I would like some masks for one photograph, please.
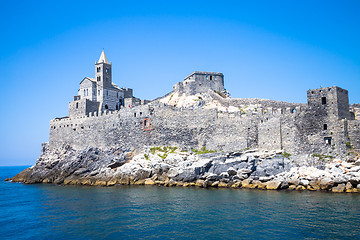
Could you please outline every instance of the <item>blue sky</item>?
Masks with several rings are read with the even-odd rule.
[[[306,102],[307,89],[336,85],[349,90],[350,103],[360,103],[360,1],[178,1],[56,1],[18,2],[2,1],[0,11],[1,16],[0,49],[1,91],[3,102],[0,106],[1,116],[0,165],[21,165],[34,164],[40,153],[41,143],[48,141],[49,121],[53,118],[67,115],[68,104],[76,94],[82,77],[94,77],[94,63],[98,59],[103,48],[113,65],[113,80],[117,85],[133,88],[135,96],[145,99],[152,99],[170,92],[173,85],[195,70],[223,72],[225,76],[225,86],[233,97],[262,98],[292,102]]]

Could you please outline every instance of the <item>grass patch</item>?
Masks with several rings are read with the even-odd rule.
[[[321,161],[328,161],[334,159],[335,157],[333,156],[321,154],[312,154],[312,157],[317,158]]]
[[[204,148],[203,146],[200,150],[194,149],[192,149],[192,152],[198,155],[199,154],[213,153],[217,152],[216,150],[212,150],[206,149],[205,145]]]

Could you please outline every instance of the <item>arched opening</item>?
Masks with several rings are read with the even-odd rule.
[[[116,110],[118,110],[118,105],[116,105]]]
[[[108,109],[108,105],[106,103],[105,108],[106,109]]]
[[[76,103],[76,107],[77,109],[79,104],[77,103]]]
[[[324,123],[323,130],[327,130],[328,128],[327,124],[325,124]]]
[[[294,114],[296,113],[296,109],[295,108],[291,110],[291,113]]]

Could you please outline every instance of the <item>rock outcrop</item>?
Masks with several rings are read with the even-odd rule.
[[[211,152],[187,151],[169,147],[161,147],[146,149],[142,152],[124,151],[120,149],[111,149],[103,150],[95,148],[90,148],[80,151],[76,151],[70,147],[54,150],[50,149],[45,145],[42,153],[35,165],[23,171],[9,180],[15,182],[69,184],[111,186],[120,184],[179,186],[185,187],[192,186],[204,188],[211,187],[252,188],[274,190],[280,189],[343,192],[360,192],[360,170],[359,161],[353,162],[344,162],[338,159],[325,163],[320,161],[316,162],[310,156],[302,156],[301,167],[298,159],[287,158],[282,151],[268,151],[248,150],[227,153],[223,152]],[[312,166],[303,163],[309,162]]]

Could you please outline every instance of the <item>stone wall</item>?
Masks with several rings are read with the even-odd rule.
[[[353,140],[359,135],[358,128],[350,121],[345,120],[327,121],[326,112],[316,112],[314,107],[305,108],[301,107],[280,109],[276,108],[260,108],[255,112],[220,112],[216,110],[177,108],[155,102],[145,105],[141,105],[131,108],[125,108],[118,111],[100,113],[98,117],[96,111],[86,116],[52,120],[50,124],[50,146],[56,148],[65,145],[70,145],[76,149],[82,149],[89,146],[104,148],[109,147],[129,149],[141,149],[145,146],[175,146],[185,148],[203,148],[227,151],[241,150],[247,148],[257,148],[269,150],[274,149],[283,149],[287,152],[293,154],[313,153],[334,155],[335,154],[343,155],[347,152],[346,145],[348,134]],[[143,122],[148,117],[151,122],[151,130],[143,130]],[[324,130],[324,122],[328,122],[328,128]],[[354,141],[354,146],[359,146],[358,142]]]
[[[351,121],[348,121],[348,128],[349,142],[352,147],[358,152],[360,152],[360,120],[355,120]]]
[[[184,93],[188,95],[194,95],[197,93],[205,92],[209,90],[214,90],[219,92],[223,92],[225,90],[224,87],[224,77],[222,73],[208,72],[200,72],[196,71],[185,78],[183,82],[180,82],[174,85],[174,91],[179,93],[182,94]]]

